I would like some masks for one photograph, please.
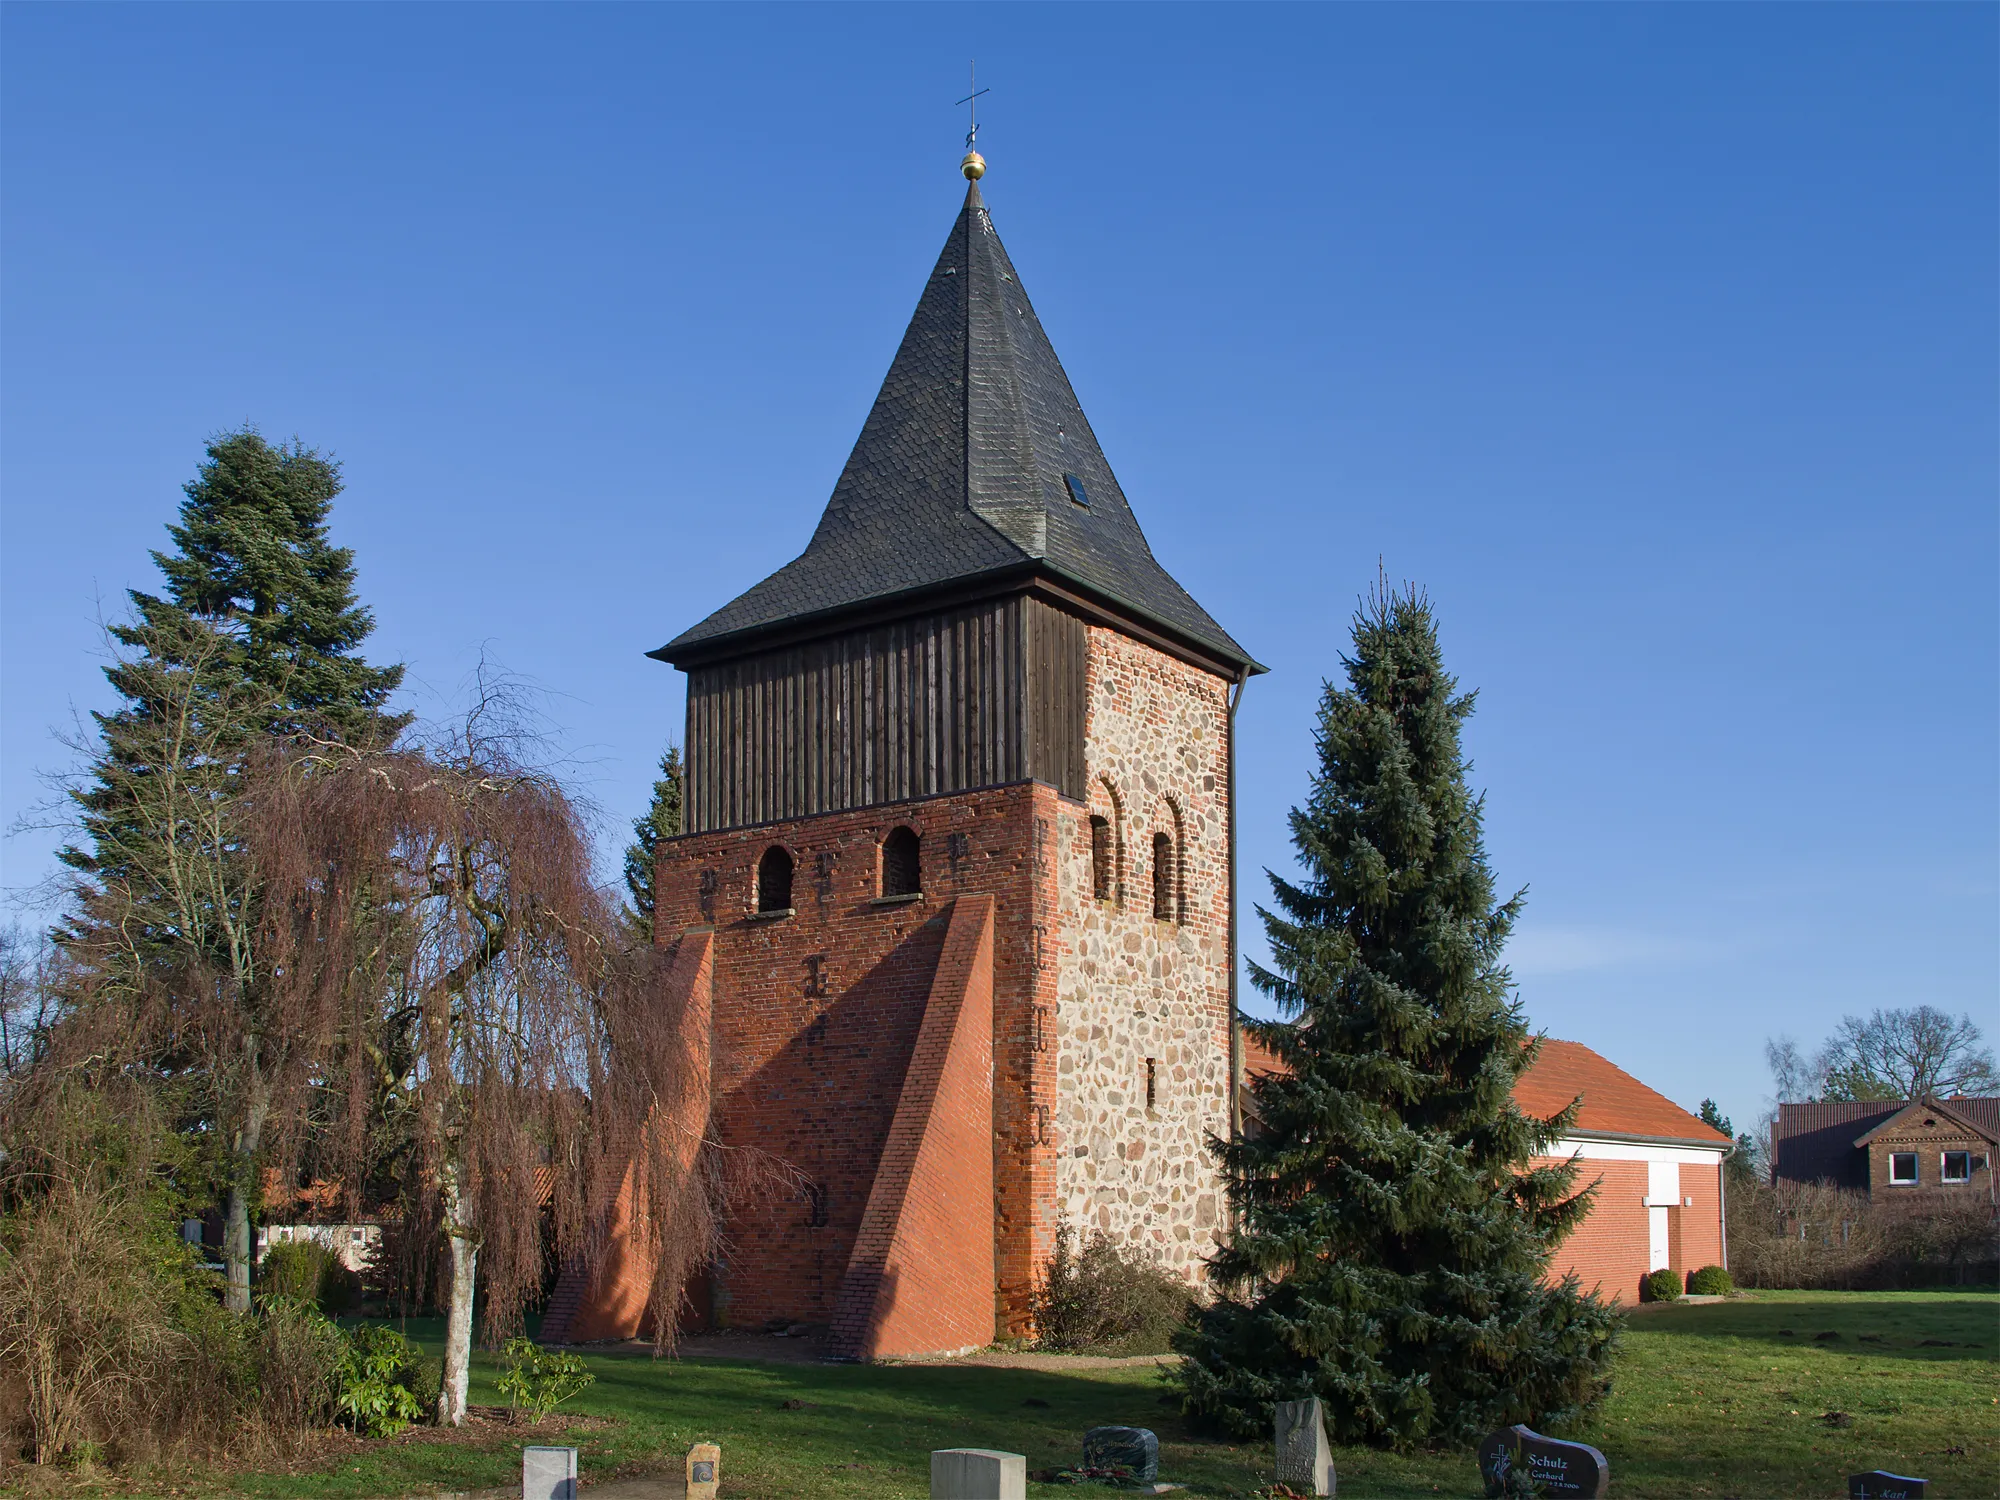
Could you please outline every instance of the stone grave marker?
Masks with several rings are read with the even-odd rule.
[[[1920,1500],[1927,1495],[1927,1479],[1892,1474],[1886,1471],[1877,1470],[1850,1475],[1848,1479],[1848,1494],[1851,1500]]]
[[[686,1500],[716,1500],[719,1491],[720,1471],[720,1451],[717,1445],[710,1443],[697,1443],[688,1451],[685,1467],[685,1486]]]
[[[1088,1430],[1083,1438],[1083,1465],[1087,1469],[1129,1468],[1134,1481],[1150,1484],[1158,1478],[1159,1449],[1156,1434],[1149,1429],[1120,1426],[1105,1426]]]
[[[950,1449],[931,1452],[931,1500],[1026,1500],[1026,1460],[1024,1455],[994,1450],[970,1449]]]
[[[522,1491],[523,1500],[578,1500],[578,1450],[574,1448],[532,1446],[523,1448]]]
[[[1336,1492],[1336,1480],[1319,1397],[1275,1404],[1276,1481],[1314,1496],[1333,1496]]]
[[[1479,1468],[1487,1497],[1500,1497],[1505,1491],[1508,1475],[1516,1467],[1528,1469],[1543,1495],[1554,1497],[1607,1497],[1610,1467],[1603,1453],[1587,1445],[1546,1437],[1518,1424],[1489,1435],[1478,1447]]]

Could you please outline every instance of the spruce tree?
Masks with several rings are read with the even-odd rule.
[[[682,830],[684,770],[680,747],[670,745],[661,757],[660,778],[654,782],[648,811],[633,823],[635,838],[625,851],[624,877],[631,897],[631,925],[648,943],[653,939],[654,891],[657,846],[661,840],[677,836]]]
[[[1272,878],[1275,910],[1262,910],[1274,963],[1252,975],[1286,1020],[1250,1026],[1284,1065],[1248,1083],[1252,1129],[1218,1146],[1235,1226],[1210,1263],[1218,1297],[1181,1336],[1183,1400],[1190,1415],[1245,1437],[1268,1437],[1275,1402],[1319,1395],[1340,1442],[1464,1445],[1509,1422],[1563,1423],[1602,1394],[1614,1315],[1573,1280],[1544,1281],[1552,1249],[1586,1212],[1590,1193],[1575,1191],[1573,1164],[1531,1165],[1573,1121],[1575,1106],[1549,1120],[1523,1115],[1511,1089],[1536,1052],[1500,956],[1523,896],[1498,902],[1482,839],[1482,801],[1468,790],[1459,733],[1474,704],[1445,671],[1427,598],[1379,588],[1356,616],[1345,687],[1326,686],[1318,715],[1319,772],[1290,825],[1304,879]]]
[[[123,993],[139,1014],[141,994],[187,1014],[163,1023],[172,1046],[153,1062],[200,1099],[198,1125],[224,1156],[229,1304],[248,1310],[249,1202],[255,1196],[275,1079],[301,1064],[279,1018],[268,1014],[256,952],[257,881],[231,816],[245,761],[261,739],[305,735],[372,750],[390,744],[408,720],[384,707],[403,677],[401,666],[372,667],[357,654],[374,622],[355,596],[352,552],[329,543],[325,524],[341,478],[334,462],[299,444],[273,447],[252,430],[214,438],[169,532],[177,550],[153,555],[166,580],[164,595],[131,590],[132,618],[110,629],[118,650],[106,674],[124,704],[95,716],[100,740],[85,783],[73,793],[85,842],[60,856],[84,878],[68,937],[75,950],[92,952],[99,1000]]]

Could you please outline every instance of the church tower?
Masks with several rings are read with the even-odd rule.
[[[793,1165],[804,1190],[744,1213],[696,1311],[722,1327],[828,1324],[835,1351],[863,1357],[968,1348],[1029,1331],[1031,1295],[1062,1223],[1145,1250],[1193,1280],[1223,1218],[1219,1183],[1204,1139],[1231,1129],[1232,695],[1259,666],[1157,563],[995,230],[968,156],[968,191],[862,432],[802,555],[651,654],[687,672],[685,832],[660,846],[654,926],[681,983],[701,986],[710,1022],[713,1126],[724,1143],[760,1147]]]

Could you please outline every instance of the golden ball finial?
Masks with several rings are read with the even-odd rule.
[[[977,151],[968,151],[961,164],[961,171],[968,180],[976,182],[985,175],[986,167],[985,159]]]

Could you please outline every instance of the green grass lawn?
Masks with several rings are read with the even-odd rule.
[[[2000,1497],[2000,1297],[1963,1293],[1768,1293],[1723,1305],[1645,1308],[1627,1322],[1610,1401],[1582,1437],[1608,1454],[1614,1496],[1844,1496],[1847,1472],[1879,1467],[1930,1478],[1936,1497]],[[1153,1427],[1162,1441],[1162,1477],[1188,1484],[1192,1496],[1241,1496],[1271,1479],[1269,1446],[1227,1446],[1188,1435],[1151,1368],[1049,1371],[966,1367],[805,1366],[608,1354],[588,1357],[598,1382],[570,1405],[579,1415],[602,1420],[563,1438],[551,1431],[535,1440],[580,1446],[585,1479],[668,1468],[698,1439],[722,1445],[726,1496],[755,1500],[926,1496],[930,1449],[971,1445],[1025,1452],[1031,1469],[1075,1462],[1083,1429],[1112,1422]],[[399,1495],[518,1483],[518,1444],[444,1443],[418,1429],[314,1471],[200,1478],[187,1492],[273,1497]],[[1354,1448],[1335,1459],[1343,1497],[1478,1495],[1474,1460],[1464,1453],[1399,1456]],[[490,1359],[479,1358],[471,1400],[496,1405]],[[1030,1485],[1031,1495],[1078,1495],[1077,1489]],[[410,1327],[435,1352],[434,1328]],[[1847,1426],[1824,1421],[1828,1412],[1848,1414]]]

